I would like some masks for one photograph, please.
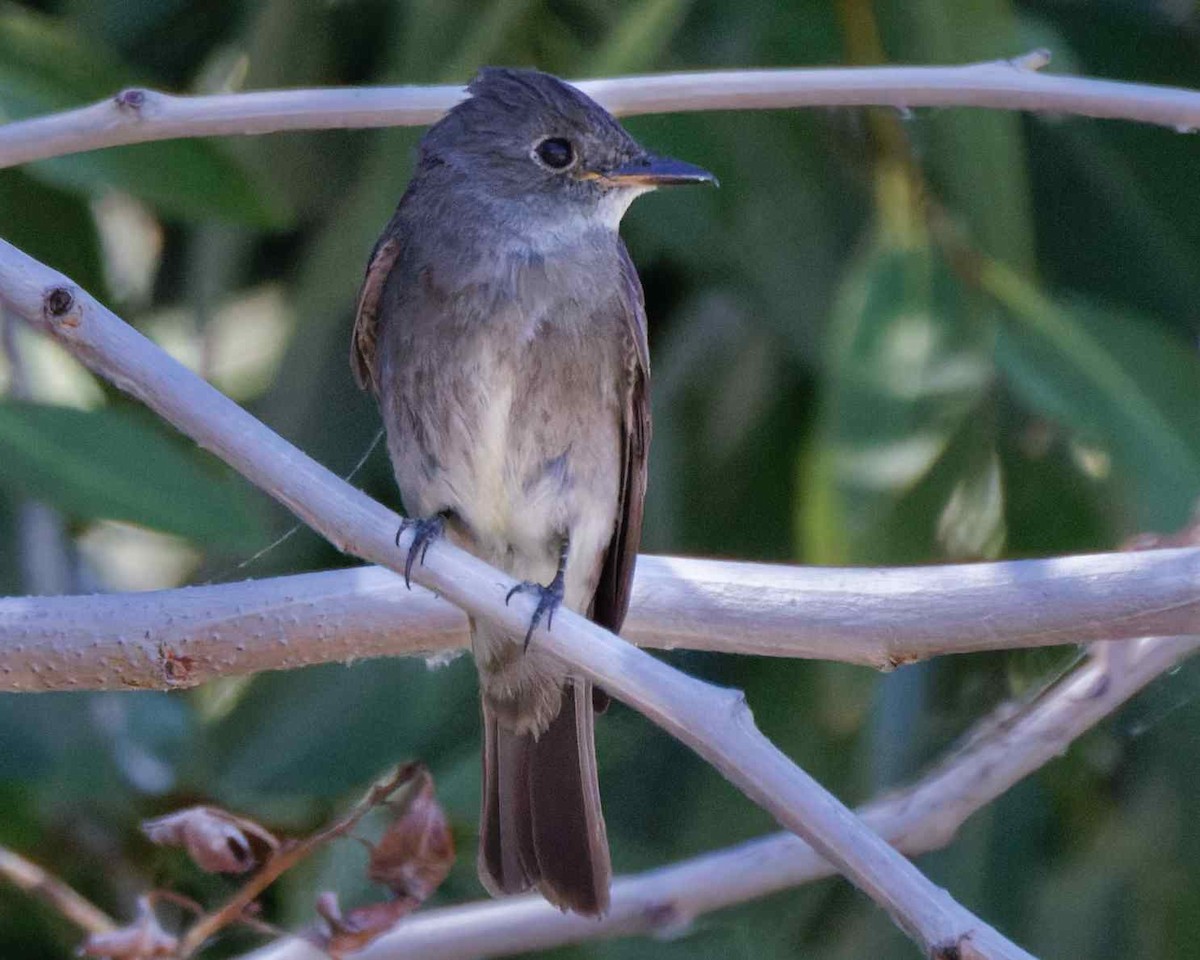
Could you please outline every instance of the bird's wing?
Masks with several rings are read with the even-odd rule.
[[[355,378],[360,388],[369,388],[373,394],[378,395],[379,389],[376,355],[379,333],[379,314],[385,283],[401,252],[402,244],[397,228],[398,216],[391,221],[373,250],[358,296],[351,344],[350,361]]]
[[[620,297],[627,338],[625,399],[623,417],[622,479],[615,532],[606,552],[592,608],[592,620],[612,630],[619,632],[628,610],[637,555],[640,543],[647,479],[648,454],[651,430],[649,391],[650,374],[647,326],[642,288],[634,267],[625,248],[621,242],[621,284]]]

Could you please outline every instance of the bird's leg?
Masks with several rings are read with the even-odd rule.
[[[524,639],[524,649],[527,650],[534,631],[545,615],[547,632],[551,629],[554,612],[563,602],[565,574],[569,547],[569,537],[563,537],[556,574],[549,584],[544,585],[533,581],[524,581],[511,589],[505,599],[506,606],[513,596],[521,592],[536,592],[539,598]]]
[[[427,518],[403,518],[395,536],[395,544],[399,548],[401,536],[411,528],[415,531],[405,562],[404,575],[406,587],[411,589],[411,572],[415,562],[419,561],[424,566],[425,557],[430,545],[444,534],[446,521],[453,516],[453,510],[445,509]]]

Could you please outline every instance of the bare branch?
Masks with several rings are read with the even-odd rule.
[[[1200,128],[1200,93],[1184,89],[1036,73],[1050,60],[1046,51],[1036,51],[1021,58],[956,66],[778,69],[669,74],[580,81],[577,85],[618,115],[711,110],[883,105],[899,108],[963,106],[1060,113],[1140,121],[1185,130]],[[464,96],[460,86],[286,90],[190,97],[133,89],[80,109],[0,126],[0,167],[97,148],[181,137],[269,133],[277,131],[424,125],[432,122]]]
[[[0,845],[0,875],[28,894],[46,902],[68,920],[86,932],[93,934],[110,933],[118,928],[114,920],[67,884],[35,863]]]
[[[1190,633],[1200,624],[1200,548],[1039,560],[902,569],[831,569],[646,556],[639,559],[632,608],[623,635],[638,645],[845,661],[886,668],[941,654]],[[179,688],[230,675],[379,656],[430,655],[467,648],[466,618],[458,608],[421,588],[406,591],[401,578],[382,568],[365,567],[200,588],[86,597],[0,598],[0,690]]]
[[[810,846],[791,834],[777,834],[613,882],[611,912],[599,921],[563,914],[534,896],[466,904],[414,914],[352,960],[455,960],[529,952],[587,940],[648,933],[678,933],[702,914],[829,876],[835,871]],[[1005,706],[982,722],[967,743],[911,787],[868,804],[858,812],[867,823],[906,854],[914,855],[948,845],[963,822],[1028,774],[1066,751],[1068,746],[1151,681],[1200,649],[1200,636],[1146,639],[1131,645],[1131,658],[1122,673],[1107,677],[1100,662],[1086,662],[1066,679],[1023,707]],[[322,955],[303,942],[286,939],[255,951],[241,960],[318,960]]]
[[[742,695],[688,677],[568,610],[557,615],[553,632],[538,633],[541,647],[643,714],[696,751],[789,830],[801,835],[883,908],[927,954],[968,943],[990,958],[1029,957],[957,903],[770,743],[756,728]],[[410,544],[411,534],[393,543],[400,518],[300,452],[119,319],[70,281],[0,240],[0,300],[33,325],[52,336],[95,371],[145,403],[276,498],[342,550],[395,569]],[[475,616],[490,619],[517,635],[532,614],[532,600],[521,596],[509,607],[503,600],[514,580],[450,544],[436,543],[415,579]]]

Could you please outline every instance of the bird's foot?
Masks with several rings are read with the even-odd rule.
[[[524,650],[528,650],[533,633],[545,616],[547,632],[551,629],[554,613],[563,602],[564,594],[564,575],[561,568],[550,583],[545,585],[531,581],[524,581],[511,589],[505,599],[506,607],[514,595],[525,592],[532,592],[538,594],[538,600],[524,639]]]
[[[424,566],[425,557],[430,545],[442,536],[445,530],[446,514],[440,513],[431,517],[418,519],[407,518],[403,519],[396,534],[395,541],[398,548],[402,535],[410,529],[415,531],[407,554],[404,570],[405,585],[411,590],[411,574],[413,566],[418,561]]]

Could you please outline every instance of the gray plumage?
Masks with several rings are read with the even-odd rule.
[[[445,532],[464,548],[522,580],[552,585],[563,557],[561,592],[548,598],[550,616],[556,601],[618,631],[626,613],[640,533],[650,430],[646,328],[640,284],[616,227],[633,198],[661,183],[701,182],[712,177],[684,164],[650,157],[605,110],[562,81],[533,71],[487,69],[469,86],[470,96],[425,134],[415,175],[371,257],[360,298],[351,358],[357,377],[378,397],[398,486],[410,517],[445,517]],[[562,908],[592,914],[606,910],[611,870],[594,761],[592,688],[525,640],[484,622],[472,622],[472,643],[480,679],[486,742],[479,873],[493,895],[534,887]]]

